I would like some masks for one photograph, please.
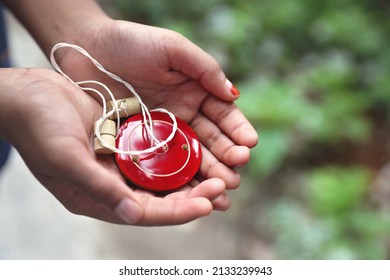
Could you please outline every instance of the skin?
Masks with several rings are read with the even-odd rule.
[[[125,183],[111,156],[95,156],[92,146],[94,122],[101,116],[101,107],[99,99],[80,90],[57,73],[47,69],[0,69],[0,118],[9,120],[0,124],[0,134],[14,145],[38,180],[71,212],[110,222],[147,226],[181,224],[208,215],[214,210],[227,210],[231,203],[226,191],[239,187],[241,177],[233,168],[247,164],[250,157],[250,149],[257,144],[257,133],[234,103],[238,96],[232,94],[232,89],[218,63],[204,51],[178,33],[164,29],[129,22],[112,20],[92,1],[41,1],[14,0],[5,2],[30,31],[47,55],[54,44],[62,41],[80,45],[107,68],[132,84],[149,108],[164,107],[191,125],[203,145],[203,157],[199,174],[190,184],[173,193],[163,196],[131,188]],[[115,93],[116,98],[132,96],[127,90],[100,73],[83,57],[69,48],[56,52],[56,58],[63,70],[74,80],[96,79],[107,84]],[[54,28],[45,28],[49,24]]]

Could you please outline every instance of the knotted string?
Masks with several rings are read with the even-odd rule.
[[[153,120],[149,110],[131,84],[115,74],[107,70],[84,49],[77,45],[66,43],[57,43],[52,49],[50,55],[50,61],[54,69],[73,84],[82,90],[92,92],[98,95],[102,99],[103,109],[102,117],[95,122],[95,134],[102,146],[116,153],[125,154],[132,156],[153,152],[164,146],[173,139],[177,130],[177,123],[175,115],[169,111],[163,108],[158,108],[150,111],[156,111],[165,113],[172,119],[172,133],[164,140],[160,140],[155,137],[153,133]],[[107,85],[95,80],[78,81],[78,82],[72,80],[61,68],[58,64],[55,58],[55,52],[62,48],[70,48],[76,50],[90,60],[95,66],[99,70],[114,80],[124,85],[139,102],[143,119],[143,123],[149,135],[153,140],[151,143],[151,147],[147,149],[139,151],[130,151],[132,150],[125,151],[108,145],[101,136],[100,130],[104,122],[114,114],[116,114],[118,119],[117,126],[117,131],[119,131],[120,124],[119,121],[119,108],[114,95]],[[107,106],[106,101],[102,92],[95,88],[86,86],[93,84],[102,87],[109,95],[111,100],[113,101],[113,109],[107,113]]]

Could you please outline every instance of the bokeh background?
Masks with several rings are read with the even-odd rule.
[[[212,259],[390,259],[390,54],[388,50],[390,34],[390,2],[383,0],[326,0],[322,1],[302,0],[199,0],[195,1],[127,0],[100,1],[113,17],[172,29],[181,33],[217,58],[229,77],[241,91],[241,96],[237,103],[259,132],[261,142],[253,149],[250,164],[241,169],[243,182],[239,190],[232,192],[233,207],[226,213],[215,213],[210,217],[182,226],[154,228],[141,228],[116,226],[69,214],[35,181],[15,151],[0,183],[0,258],[57,258]],[[15,60],[27,51],[24,43],[20,44],[16,35],[9,34],[14,39]],[[15,64],[26,66],[26,59]],[[40,62],[32,62],[33,66],[41,66]],[[15,31],[16,23],[10,18]]]

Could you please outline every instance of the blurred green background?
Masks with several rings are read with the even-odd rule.
[[[390,54],[388,50],[390,34],[390,2],[383,0],[333,0],[323,1],[301,0],[199,0],[195,1],[127,0],[104,1],[107,8],[119,18],[176,30],[184,35],[211,54],[220,62],[230,80],[234,82],[242,93],[237,103],[259,132],[260,144],[253,150],[250,164],[242,169],[243,185],[234,194],[235,211],[230,212],[232,223],[255,238],[263,240],[271,247],[276,259],[390,259],[390,168],[387,164],[390,158],[390,95]]]

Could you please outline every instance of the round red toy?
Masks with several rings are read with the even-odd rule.
[[[201,148],[200,143],[196,135],[189,125],[177,117],[177,130],[172,140],[164,146],[153,152],[134,156],[118,153],[115,154],[116,161],[121,171],[126,178],[141,188],[152,191],[168,191],[176,189],[188,183],[195,175],[200,167],[201,159]],[[151,138],[145,126],[142,114],[138,114],[129,118],[121,125],[116,142],[116,147],[124,151],[141,151],[151,147]],[[172,131],[173,126],[171,118],[167,114],[159,112],[150,112],[153,122],[153,134],[158,140],[162,141],[168,138]]]

